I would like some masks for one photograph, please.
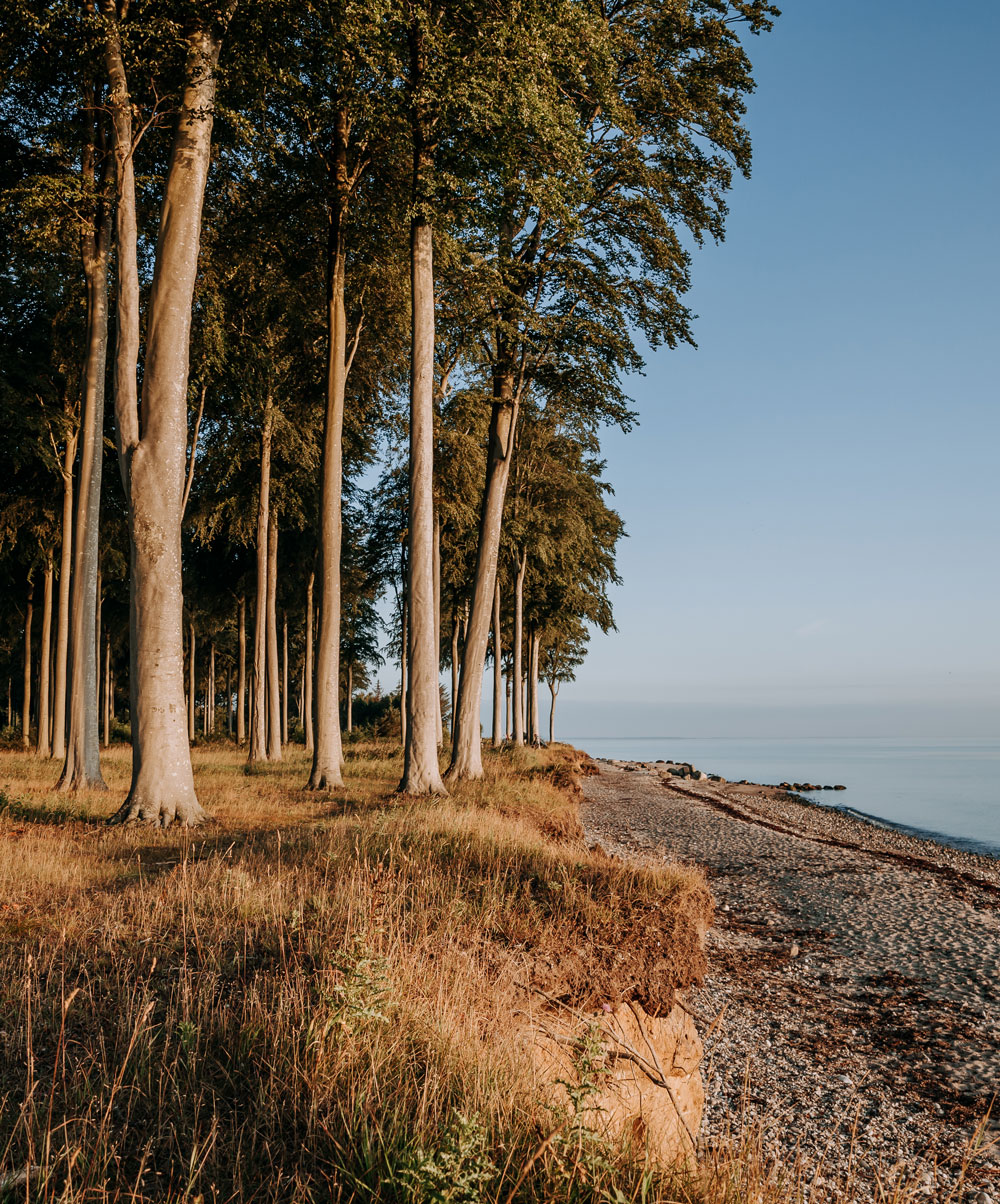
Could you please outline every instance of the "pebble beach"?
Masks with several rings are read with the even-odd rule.
[[[931,1201],[1000,1204],[1000,1109],[992,1108],[1000,1073],[1000,861],[920,839],[809,801],[782,788],[685,776],[665,762],[601,761],[598,774],[584,780],[581,815],[588,841],[617,856],[679,860],[700,865],[717,900],[715,923],[708,935],[709,972],[703,985],[684,996],[705,1040],[706,1111],[700,1139],[706,1149],[723,1140],[754,1140],[767,1159],[801,1168],[804,1197],[814,1200],[896,1200],[906,1193]]]

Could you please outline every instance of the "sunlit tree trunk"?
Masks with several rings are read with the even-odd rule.
[[[68,696],[66,750],[58,789],[105,788],[100,768],[98,710],[98,657],[95,637],[98,596],[98,544],[104,425],[105,382],[108,342],[108,282],[112,221],[111,208],[99,200],[93,218],[85,221],[80,243],[86,284],[86,352],[82,383],[80,445],[70,597],[70,620],[67,671]],[[99,191],[104,170],[104,140],[99,119],[85,154],[83,177]]]
[[[194,623],[192,618],[189,622],[188,650],[189,656],[188,711],[188,737],[190,742],[194,741],[196,734],[196,636]]]
[[[282,760],[282,740],[279,662],[277,630],[276,597],[278,530],[276,517],[272,511],[268,531],[267,600],[267,641],[268,721],[268,759],[274,761]]]
[[[343,225],[349,197],[346,190],[349,125],[346,112],[340,112],[334,124],[334,159],[335,193],[329,212],[327,267],[327,367],[320,524],[321,531],[319,621],[315,687],[313,763],[307,788],[319,790],[341,787],[343,759],[339,701],[340,663],[343,430],[347,364],[347,342],[345,302],[346,261]]]
[[[494,663],[493,670],[493,710],[492,741],[493,747],[500,747],[503,742],[503,696],[504,695],[502,661],[501,608],[501,600],[499,579],[495,579],[493,607],[492,630]]]
[[[550,744],[554,742],[554,711],[559,688],[559,683],[554,679],[549,679],[548,684],[550,692],[549,739]]]
[[[512,672],[510,669],[505,677],[505,693],[506,697],[505,716],[505,740],[509,742],[512,737],[512,697],[511,680]]]
[[[288,690],[288,624],[287,611],[283,611],[282,647],[282,696],[281,700],[282,708],[281,723],[282,743],[287,745],[288,741],[289,719]]]
[[[52,740],[51,755],[58,760],[65,758],[66,738],[70,591],[72,568],[73,528],[73,471],[78,440],[78,432],[67,433],[62,464],[63,495],[57,621],[55,646],[52,718]]]
[[[466,637],[457,713],[453,718],[452,760],[447,775],[449,781],[481,777],[483,773],[481,752],[480,715],[483,676],[495,589],[504,503],[513,455],[518,408],[512,371],[504,366],[494,374],[493,401],[488,439],[486,479],[480,518],[475,574],[473,580],[471,609]],[[501,358],[506,360],[506,349],[501,347]]]
[[[238,606],[238,654],[236,720],[236,737],[238,744],[242,745],[246,738],[246,718],[245,714],[246,700],[246,597],[241,595]]]
[[[433,449],[434,316],[432,227],[420,214],[411,222],[411,326],[410,483],[409,516],[408,581],[409,630],[408,635],[409,687],[407,695],[407,732],[400,792],[416,795],[445,792],[438,763],[436,709],[439,704],[438,651],[435,647],[433,557]]]
[[[452,608],[451,649],[451,720],[453,733],[457,710],[459,683],[459,621],[457,607]]]
[[[105,637],[104,663],[103,720],[104,731],[103,736],[103,746],[108,749],[110,743],[111,711],[112,704],[111,663],[111,645],[110,632],[106,632]]]
[[[51,752],[49,697],[50,693],[49,671],[50,667],[54,569],[50,553],[45,565],[44,578],[42,620],[40,655],[38,723],[36,750],[39,756],[48,758]]]
[[[306,601],[306,627],[302,693],[303,702],[302,707],[306,752],[314,752],[313,695],[314,654],[313,641],[313,625],[314,605],[313,598],[315,573],[311,571],[307,582]]]
[[[267,733],[266,666],[267,642],[268,549],[270,473],[272,426],[272,404],[269,397],[265,409],[261,438],[261,461],[256,536],[256,567],[257,575],[254,619],[253,698],[248,762],[252,764],[268,759]]]
[[[215,735],[216,702],[216,652],[214,638],[210,644],[209,673],[208,709],[209,721],[209,735]]]
[[[22,719],[22,744],[25,749],[30,748],[31,693],[32,677],[32,625],[34,606],[34,581],[29,581],[24,630],[24,637]]]
[[[353,692],[353,666],[349,661],[347,671],[346,715],[346,728],[348,733],[352,732],[352,714]]]
[[[523,550],[519,556],[515,586],[513,642],[512,648],[513,656],[513,744],[520,746],[524,744],[523,647],[523,605],[524,585],[527,563],[527,552]]]
[[[437,650],[439,675],[440,677],[441,639],[441,551],[440,547],[441,529],[440,514],[435,507],[434,526],[434,599],[435,629],[435,646]],[[440,747],[443,743],[443,722],[440,683],[437,692],[438,705],[436,714],[437,742]]]
[[[540,633],[533,627],[530,636],[529,661],[529,703],[531,719],[529,730],[530,743],[535,746],[540,745],[539,684]]]
[[[147,304],[141,423],[136,391],[139,320],[135,198],[132,160],[131,107],[114,19],[107,24],[107,58],[111,81],[118,193],[117,213],[118,343],[116,358],[116,411],[119,454],[129,507],[132,594],[130,624],[133,669],[130,675],[133,764],[131,792],[115,818],[124,821],[193,825],[206,818],[196,795],[184,719],[181,552],[181,529],[186,471],[189,346],[193,295],[200,241],[203,199],[210,158],[217,62],[221,41],[217,28],[188,27],[183,87],[165,185],[152,286]]]
[[[408,609],[404,595],[401,620],[401,658],[400,667],[401,671],[400,688],[401,741],[405,749],[407,730],[407,698],[409,686],[407,649],[408,643]]]

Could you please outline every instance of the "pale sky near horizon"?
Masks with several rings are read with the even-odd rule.
[[[691,300],[699,349],[651,354],[645,377],[629,382],[642,423],[631,435],[605,434],[606,469],[629,533],[618,558],[624,585],[613,592],[618,633],[594,636],[586,664],[559,697],[559,728],[562,735],[1000,735],[997,521],[1000,510],[997,328],[1000,270],[998,246],[1000,3],[967,0],[947,5],[921,0],[788,0],[772,34],[749,41],[758,86],[747,119],[754,143],[754,176],[734,189],[726,243],[696,252]]]

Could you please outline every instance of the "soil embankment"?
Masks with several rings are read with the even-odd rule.
[[[875,1180],[917,1182],[927,1200],[953,1199],[962,1180],[965,1200],[1000,1200],[1000,1152],[989,1145],[999,1134],[987,1124],[980,1152],[968,1165],[964,1156],[1000,1082],[1000,863],[869,824],[770,787],[673,778],[662,763],[611,763],[584,781],[581,813],[588,840],[617,855],[678,858],[705,867],[717,902],[716,925],[708,937],[709,971],[704,987],[687,997],[706,1042],[705,1076],[708,1098],[701,1140],[707,1145],[742,1127],[765,1129],[765,1150],[786,1162],[799,1152],[821,1185],[847,1187],[848,1198],[869,1199]]]

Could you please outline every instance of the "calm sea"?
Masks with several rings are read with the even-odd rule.
[[[815,801],[856,812],[945,843],[1000,857],[1000,739],[898,739],[790,738],[566,737],[567,741],[595,756],[644,761],[660,759],[691,762],[696,768],[734,780],[742,779],[773,784],[783,781],[846,785],[846,792],[822,792],[808,796]]]

